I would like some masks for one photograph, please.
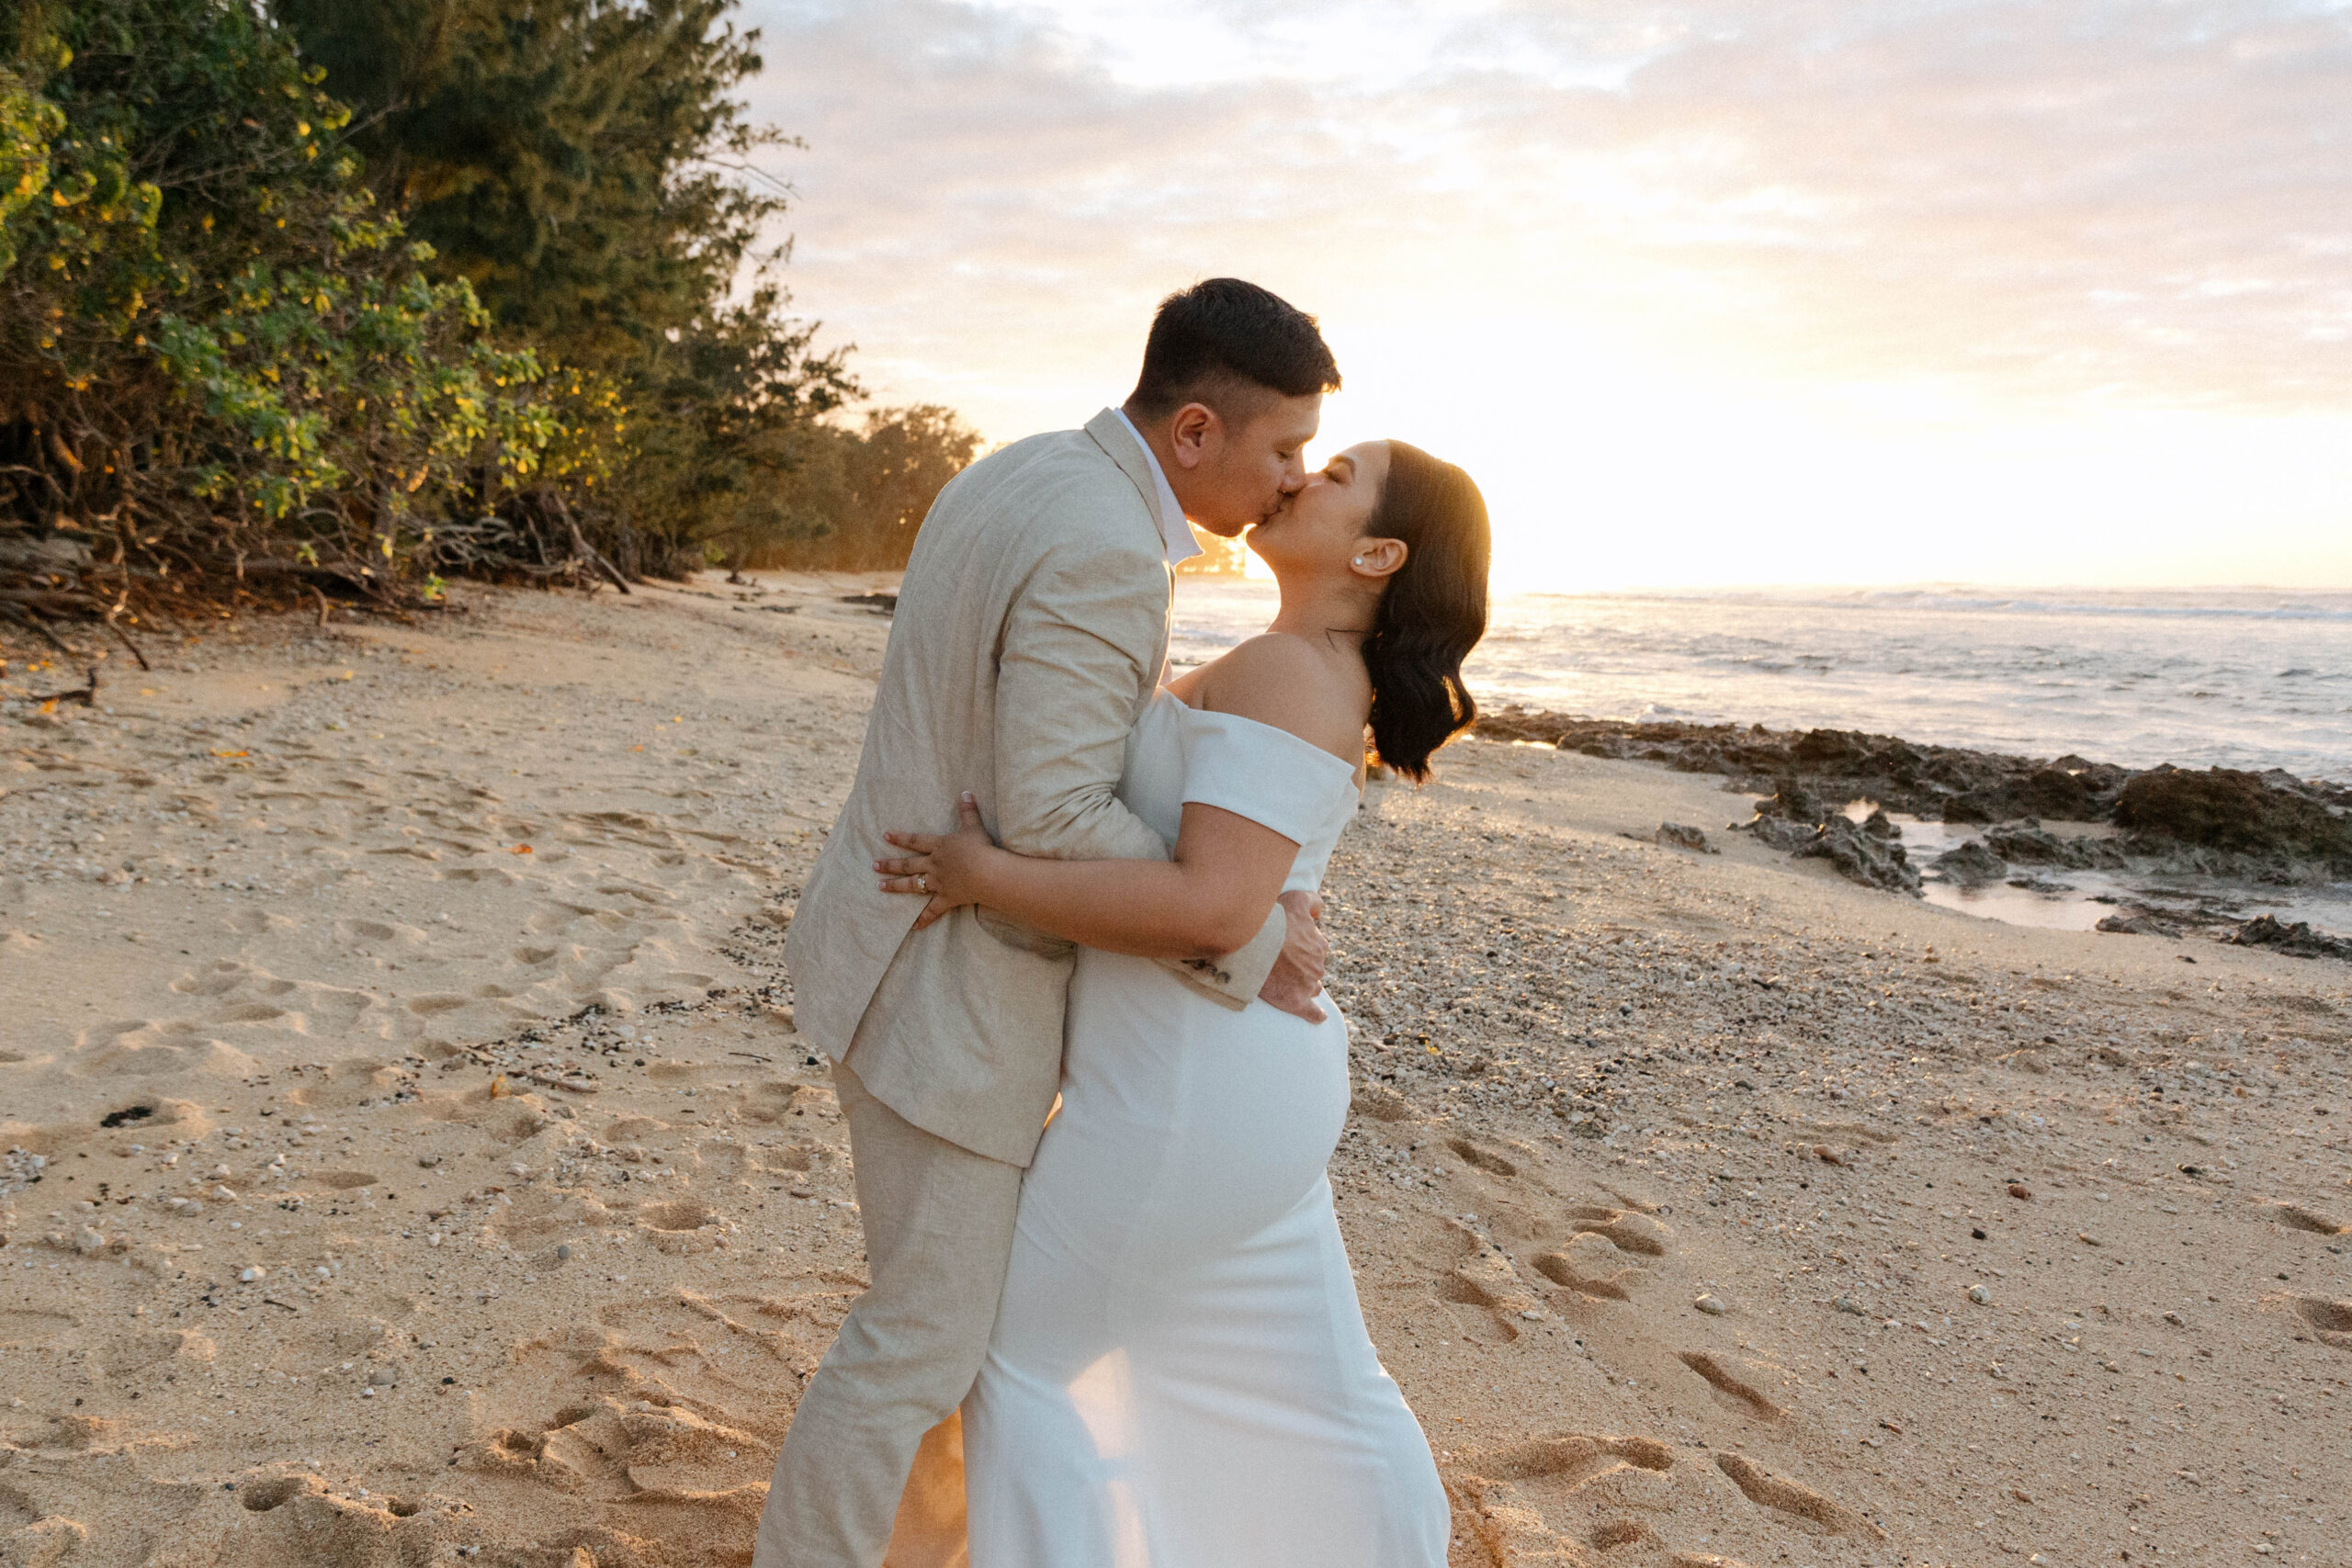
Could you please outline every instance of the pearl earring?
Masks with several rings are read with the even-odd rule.
[[[1354,558],[1353,565],[1358,568],[1362,568],[1365,564],[1363,557]]]

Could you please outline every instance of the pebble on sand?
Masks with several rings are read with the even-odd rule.
[[[1972,1303],[1981,1305],[1989,1304],[1992,1299],[1990,1290],[1981,1283],[1970,1287],[1967,1292],[1967,1297]]]
[[[1728,1309],[1724,1303],[1713,1294],[1701,1294],[1693,1303],[1694,1307],[1704,1314],[1720,1316],[1726,1314]]]

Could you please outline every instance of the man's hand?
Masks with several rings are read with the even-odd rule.
[[[1317,1002],[1329,955],[1329,946],[1317,923],[1323,908],[1318,895],[1301,891],[1283,893],[1278,899],[1286,915],[1287,928],[1283,947],[1258,996],[1274,1008],[1317,1024],[1327,1017]]]

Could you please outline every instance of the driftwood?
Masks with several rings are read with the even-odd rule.
[[[98,670],[95,665],[88,669],[86,683],[84,687],[61,692],[45,696],[35,696],[31,700],[44,705],[55,703],[77,703],[86,707],[93,706],[100,682]]]
[[[9,619],[24,626],[59,652],[70,658],[74,656],[74,651],[50,632],[43,621],[28,610],[10,603],[4,597],[0,597],[0,615],[5,615]]]
[[[576,550],[602,570],[624,595],[630,593],[626,578],[614,564],[590,545],[560,496],[555,496],[555,504],[568,527]]]
[[[107,629],[121,641],[142,671],[152,671],[153,667],[138,645],[118,623],[117,619],[128,604],[129,594],[126,589],[102,619]]]

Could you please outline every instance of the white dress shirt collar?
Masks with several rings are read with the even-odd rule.
[[[1154,451],[1123,410],[1114,407],[1125,430],[1135,438],[1149,465],[1157,488],[1157,519],[1168,562],[1171,567],[1203,552]]]

